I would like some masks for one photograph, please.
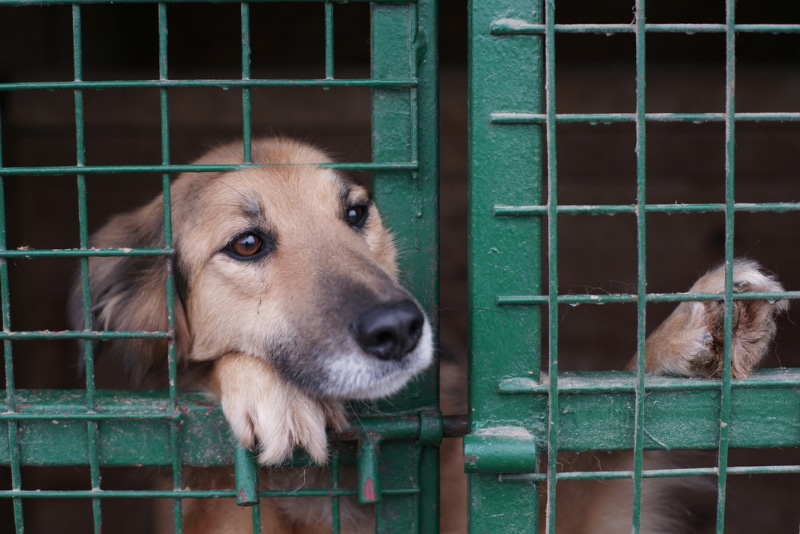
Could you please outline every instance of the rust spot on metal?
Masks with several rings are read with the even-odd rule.
[[[377,496],[374,489],[374,485],[373,481],[371,477],[367,477],[367,478],[364,484],[363,491],[363,495],[366,501],[375,501],[377,498]]]

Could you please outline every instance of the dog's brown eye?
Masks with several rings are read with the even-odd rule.
[[[235,256],[242,258],[250,258],[255,256],[264,250],[264,241],[261,237],[254,233],[248,232],[237,237],[228,245],[227,250]]]
[[[345,212],[345,220],[351,227],[358,228],[362,228],[368,216],[368,205],[354,205],[347,208]]]

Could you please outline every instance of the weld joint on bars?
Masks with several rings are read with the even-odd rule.
[[[557,205],[556,214],[579,215],[601,215],[636,214],[639,208],[637,205]],[[646,204],[645,213],[663,213],[667,214],[686,213],[724,213],[728,206],[723,203],[697,204],[689,204],[675,203],[673,204]],[[733,203],[734,212],[747,212],[751,213],[764,212],[773,212],[778,213],[800,211],[800,202],[776,202],[772,203]],[[494,205],[494,213],[495,217],[516,217],[539,216],[548,214],[550,208],[546,205],[517,206],[505,205]]]
[[[530,36],[545,35],[548,25],[531,23],[518,19],[502,18],[494,21],[490,24],[490,34],[497,36],[526,35]],[[636,32],[636,24],[555,24],[553,28],[556,33],[584,34],[589,33],[609,35],[620,34],[632,34]],[[702,23],[686,24],[645,24],[645,33],[684,33],[688,34],[703,33],[725,33],[727,29],[727,24]],[[800,33],[800,24],[733,24],[733,31],[739,33]]]
[[[615,303],[634,303],[638,301],[638,294],[589,294],[579,295],[568,294],[556,296],[556,304],[565,304],[575,306],[585,304],[594,304],[599,305]],[[724,295],[717,293],[697,293],[680,292],[676,293],[647,293],[645,303],[666,303],[712,301],[724,301]],[[503,306],[544,305],[550,303],[551,297],[547,295],[500,295],[495,298],[496,305]],[[794,299],[800,299],[800,291],[787,291],[785,292],[758,292],[734,293],[733,300],[766,300],[770,302],[776,302],[780,300]]]
[[[240,79],[156,80],[123,80],[89,81],[81,80],[33,82],[0,83],[0,92],[40,90],[50,91],[59,90],[88,90],[156,88],[160,89],[181,88],[215,87],[225,90],[232,88],[295,87],[320,87],[324,88],[343,87],[390,88],[418,87],[419,80],[411,78],[385,79],[345,79],[323,78],[293,79],[247,79]]]
[[[555,119],[557,123],[587,123],[591,125],[621,123],[636,123],[638,114],[632,113],[585,113],[583,114],[556,114]],[[728,118],[728,114],[711,112],[709,113],[645,113],[645,121],[650,122],[692,123],[696,124],[725,122]],[[523,125],[546,124],[547,114],[509,111],[507,112],[491,112],[490,117],[490,123],[500,125]],[[735,122],[800,122],[800,113],[794,112],[741,112],[732,114]]]

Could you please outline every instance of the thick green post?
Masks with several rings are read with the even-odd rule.
[[[536,454],[532,424],[534,412],[530,398],[516,396],[500,398],[499,386],[502,379],[512,376],[526,376],[538,382],[540,375],[541,343],[541,311],[538,306],[502,305],[501,297],[517,295],[541,295],[541,216],[521,218],[502,216],[496,208],[506,205],[542,205],[542,124],[511,125],[494,123],[493,114],[523,110],[542,113],[543,61],[542,37],[500,35],[492,29],[507,22],[542,23],[543,7],[539,1],[517,0],[498,2],[473,0],[470,6],[469,110],[471,183],[469,235],[471,332],[470,435],[465,438],[465,452],[470,475],[470,532],[535,532],[538,519],[537,484],[503,484],[498,473],[535,471]],[[507,448],[510,454],[524,449],[526,462],[500,465],[485,456],[486,451],[495,451],[499,448]]]
[[[374,195],[386,224],[395,233],[400,251],[400,264],[404,285],[409,288],[435,322],[438,305],[438,100],[437,65],[437,0],[421,0],[411,4],[375,4],[371,6],[372,28],[372,78],[378,80],[408,80],[407,84],[372,88],[372,139],[373,161],[378,164],[397,163],[404,165],[374,172]],[[379,500],[377,530],[383,532],[438,532],[438,448],[432,444],[417,446],[399,443],[384,443],[380,445],[381,477],[395,479],[394,485],[402,485],[409,474],[397,466],[416,466],[419,491],[408,495]],[[390,401],[393,407],[411,411],[435,410],[438,405],[438,383],[436,370],[432,369],[412,384],[399,397]],[[406,525],[396,518],[417,518]],[[384,488],[389,480],[381,480]]]

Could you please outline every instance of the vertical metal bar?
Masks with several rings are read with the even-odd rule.
[[[168,322],[167,330],[172,334],[168,341],[168,383],[170,404],[175,412],[178,413],[177,381],[177,360],[174,333],[175,314],[174,299],[174,278],[172,270],[172,258],[167,258],[165,266],[167,273],[165,289]],[[167,7],[166,3],[158,3],[159,64],[159,80],[164,81],[169,80],[168,65],[168,30]],[[160,117],[162,165],[169,165],[171,161],[170,149],[169,114],[168,88],[161,88],[159,93],[160,101]],[[173,489],[180,489],[182,485],[180,451],[180,424],[176,421],[172,421],[170,429],[171,463]],[[170,173],[162,173],[162,190],[164,239],[165,247],[172,248],[171,207],[170,194]],[[182,501],[177,497],[173,502],[173,520],[176,533],[182,534]]]
[[[242,80],[246,81],[250,80],[251,74],[250,70],[251,64],[251,44],[250,21],[250,8],[249,3],[241,3],[241,51],[242,73]],[[251,118],[252,114],[251,109],[251,89],[248,87],[243,87],[242,92],[243,126],[243,144],[244,150],[243,157],[244,163],[252,163],[251,143],[252,127]]]
[[[235,451],[234,460],[234,468],[237,494],[236,499],[236,504],[242,506],[257,506],[259,502],[259,478],[258,465],[256,459],[251,451],[244,447],[238,446]]]
[[[400,241],[404,253],[399,261],[404,281],[428,312],[436,311],[438,299],[438,237],[435,224],[438,216],[438,174],[437,144],[438,90],[436,74],[435,13],[436,0],[421,0],[415,10],[405,4],[372,4],[372,77],[376,79],[407,78],[415,75],[411,66],[415,63],[420,73],[418,88],[402,87],[381,87],[372,89],[372,120],[373,160],[377,162],[402,161],[418,164],[417,172],[394,170],[373,173],[375,199],[381,208],[381,215]],[[431,372],[405,390],[410,407],[436,405],[434,376]],[[414,103],[413,91],[418,91],[418,107]],[[425,24],[417,24],[415,13]],[[412,158],[420,154],[419,162]]]
[[[646,121],[645,117],[646,107],[645,101],[646,87],[646,50],[645,46],[646,30],[645,0],[636,0],[635,9],[636,112],[635,124],[636,130],[637,186],[636,198],[637,208],[636,218],[637,226],[637,374],[635,400],[634,468],[632,533],[636,534],[640,531],[641,519],[644,424],[645,374],[646,306],[646,224],[645,218],[646,196]]]
[[[438,132],[439,120],[438,51],[438,0],[419,0],[414,4],[413,19],[414,55],[410,58],[413,76],[419,81],[417,89],[411,91],[412,127],[412,158],[418,162],[418,169],[415,175],[417,204],[414,213],[417,223],[421,256],[418,260],[427,255],[422,266],[427,270],[428,300],[429,309],[439,310],[439,278],[438,189],[439,145]],[[439,461],[439,450],[438,445],[422,444],[417,480],[421,491],[414,499],[418,505],[421,499],[425,505],[420,507],[419,531],[428,534],[438,533],[439,527],[440,492]],[[428,402],[433,402],[433,407],[438,408],[438,368],[430,374]]]
[[[85,141],[83,93],[81,89],[74,89],[74,100],[76,127],[76,166],[80,168],[85,165]],[[79,221],[79,232],[80,246],[88,249],[88,221],[87,214],[86,181],[84,174],[77,174]],[[74,81],[81,81],[82,75],[81,24],[80,5],[76,4],[72,6],[73,24],[73,47]],[[85,357],[87,409],[93,410],[95,402],[94,371],[94,363],[92,347],[92,343],[86,343]],[[84,279],[83,287],[85,328],[91,331],[92,323],[88,279]],[[84,257],[81,262],[82,272],[88,273],[88,258]]]
[[[325,75],[326,79],[330,80],[334,79],[334,33],[333,10],[333,4],[327,0],[325,3]]]
[[[439,447],[426,446],[421,448],[421,454],[416,475],[416,479],[420,487],[420,494],[416,496],[415,504],[419,511],[420,519],[420,532],[427,533],[437,533],[439,525],[439,512],[438,499],[432,500],[429,495],[439,495],[440,480],[438,467],[439,455]]]
[[[332,513],[332,534],[340,534],[340,499],[336,492],[339,488],[339,470],[340,466],[339,461],[339,450],[335,448],[331,452],[330,458],[331,478],[331,487],[333,491],[331,507]]]
[[[555,0],[545,0],[545,88],[547,177],[548,247],[548,319],[549,331],[548,360],[550,380],[549,385],[547,438],[548,442],[547,491],[546,527],[547,533],[554,534],[556,527],[556,501],[557,485],[556,478],[558,462],[558,417],[559,413],[558,390],[558,272],[557,175],[556,131],[555,34]]]
[[[499,306],[497,300],[498,295],[542,294],[542,217],[520,218],[497,217],[496,205],[541,205],[543,201],[543,124],[512,126],[493,123],[490,116],[497,111],[525,110],[541,114],[543,107],[543,36],[498,36],[490,30],[498,21],[510,19],[524,23],[543,24],[545,0],[471,0],[469,8],[469,147],[470,185],[469,204],[470,368],[470,430],[474,434],[494,426],[520,426],[533,435],[530,398],[498,395],[498,382],[506,376],[526,376],[538,382],[542,376],[541,306]],[[539,481],[529,485],[513,485],[502,482],[492,473],[469,474],[469,529],[471,533],[507,532],[510,525],[526,525],[536,533],[539,523]],[[497,335],[513,324],[514,336]]]
[[[74,95],[76,130],[76,166],[80,168],[85,165],[85,142],[84,103],[82,90],[76,88]],[[100,490],[100,478],[97,422],[88,421],[87,428],[88,459],[90,470],[91,486],[93,490]],[[80,5],[74,3],[72,7],[73,31],[73,64],[75,81],[82,81],[82,33]],[[95,387],[94,356],[92,343],[84,343],[84,357],[86,377],[86,400],[87,410],[92,413],[95,409]],[[82,249],[88,249],[88,224],[85,174],[78,174],[77,178],[80,230],[80,245]],[[92,328],[90,289],[88,281],[88,257],[82,257],[81,264],[83,286],[84,322],[87,330]],[[98,534],[102,532],[101,499],[92,499],[94,532]]]
[[[729,425],[731,406],[731,354],[734,304],[733,299],[734,235],[735,132],[735,33],[734,29],[735,19],[735,0],[726,0],[726,75],[725,130],[725,288],[723,333],[724,331],[724,351],[722,385],[720,400],[720,427],[718,453],[718,485],[716,527],[716,532],[720,534],[724,532],[727,482]]]
[[[373,173],[375,199],[388,226],[393,230],[404,252],[400,261],[404,282],[429,313],[434,313],[438,306],[438,239],[436,223],[438,216],[438,162],[437,141],[438,95],[436,49],[436,0],[420,0],[415,4],[371,4],[371,73],[373,79],[418,78],[417,87],[381,87],[372,89],[372,137],[373,160],[377,162],[404,161],[417,165],[413,171],[388,170]],[[435,531],[435,525],[422,524],[426,519],[422,517],[408,517],[408,523],[398,524],[396,517],[401,513],[404,518],[414,513],[416,496],[394,496],[376,505],[376,531],[414,532],[423,527],[427,533]],[[437,405],[437,378],[433,369],[420,380],[404,390],[403,396],[392,404],[397,408],[414,410]],[[424,457],[424,476],[433,478],[432,484],[420,484],[420,490],[426,492],[421,498],[434,507],[438,506],[438,455],[432,454]],[[407,456],[416,445],[410,443],[381,449],[382,461],[387,465]],[[396,481],[395,472],[384,470],[380,475]],[[411,464],[405,463],[404,470],[415,467]]]
[[[17,491],[21,490],[20,446],[19,439],[19,423],[13,420],[8,420],[7,433],[9,456],[9,463],[11,475],[11,489]],[[2,319],[3,332],[7,334],[11,332],[10,298],[8,268],[7,260],[3,257],[0,261],[0,315]],[[6,403],[10,410],[16,410],[16,393],[15,386],[12,342],[6,338],[3,343],[5,371]],[[7,239],[5,181],[0,173],[0,250],[7,250]],[[23,500],[15,496],[12,500],[13,513],[16,533],[20,534],[24,532]],[[0,170],[3,166],[2,125],[2,118],[0,115]]]
[[[252,530],[253,534],[259,534],[262,532],[261,527],[261,509],[260,505],[252,506]]]

